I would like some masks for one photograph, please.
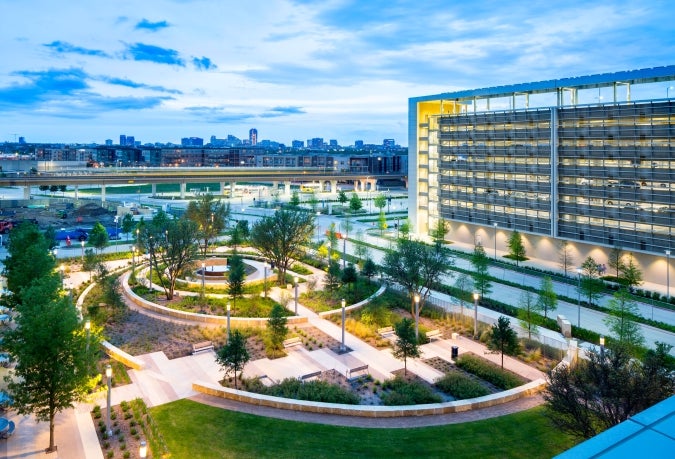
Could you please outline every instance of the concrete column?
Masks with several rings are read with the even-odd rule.
[[[330,183],[330,189],[331,193],[337,193],[337,180],[331,180]]]
[[[74,185],[74,198],[76,202],[78,199],[78,194],[79,188],[78,190],[78,185]]]
[[[219,192],[221,196],[225,195],[226,185],[225,187],[225,182],[220,182],[219,184],[220,188]]]
[[[186,188],[186,182],[182,181],[184,182],[180,182],[180,199],[184,199],[185,198]]]
[[[156,187],[156,183],[152,183],[154,184],[151,184],[151,194],[153,197],[157,194]]]
[[[106,200],[106,188],[104,184],[102,185],[101,186],[101,202],[105,202]]]
[[[291,194],[291,182],[289,181],[285,181],[284,184],[284,195],[286,196],[290,196]]]
[[[235,194],[236,182],[232,181],[234,182],[230,182],[230,197],[233,198]]]
[[[27,200],[30,199],[31,193],[31,187],[29,186],[25,186],[24,189],[23,198]]]

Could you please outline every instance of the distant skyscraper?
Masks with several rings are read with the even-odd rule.
[[[339,145],[338,146],[338,141],[335,139],[330,139],[329,142],[329,146],[333,148],[337,148]]]
[[[249,139],[250,145],[255,146],[257,143],[257,138],[258,134],[257,129],[253,128],[249,130]]]
[[[135,137],[133,136],[126,136],[126,144],[124,145],[130,146],[134,146],[135,144]]]
[[[355,148],[362,149],[364,145],[364,141],[362,140],[356,140],[355,143]]]
[[[292,143],[292,148],[304,148],[304,141],[300,140],[293,140]]]
[[[383,142],[383,146],[386,147],[391,148],[395,147],[395,139],[384,139]]]
[[[120,135],[120,139],[119,144],[121,146],[126,146],[127,142],[126,137],[126,135]]]
[[[105,141],[105,145],[108,146],[112,146],[113,144],[113,140],[111,139],[106,139]]]
[[[202,138],[194,137],[191,137],[187,138],[182,138],[181,141],[181,145],[187,147],[200,147],[204,145],[203,139]]]
[[[324,139],[322,138],[312,138],[312,139],[308,141],[308,146],[309,148],[318,149],[322,149],[324,146]]]
[[[25,141],[25,137],[21,136],[18,139],[19,144],[23,144],[27,143]]]

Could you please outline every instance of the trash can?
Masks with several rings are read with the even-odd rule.
[[[458,346],[452,346],[451,349],[451,357],[452,359],[456,359],[458,356]]]

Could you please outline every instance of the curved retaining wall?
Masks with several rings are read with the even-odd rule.
[[[181,311],[170,308],[153,303],[144,299],[133,292],[128,283],[129,271],[122,276],[122,283],[124,294],[128,299],[138,306],[158,314],[199,323],[227,326],[227,317]],[[268,319],[266,318],[246,318],[230,317],[230,324],[232,328],[266,328]],[[307,317],[294,316],[286,318],[289,325],[304,323],[308,322]]]
[[[487,396],[464,400],[433,404],[400,406],[349,405],[295,400],[269,396],[226,388],[216,384],[202,381],[193,382],[192,389],[198,392],[235,401],[256,405],[288,410],[326,414],[379,418],[434,415],[460,412],[489,407],[505,403],[541,392],[546,386],[546,381],[541,378],[519,387]]]
[[[362,301],[349,306],[345,306],[345,311],[350,311],[361,307],[376,298],[383,294],[386,290],[386,285],[382,285],[376,292],[369,297]],[[321,312],[317,314],[322,318],[333,315],[341,314],[342,310],[343,309],[339,308],[333,310]]]
[[[102,341],[101,344],[107,354],[113,359],[122,363],[128,367],[137,370],[143,370],[145,366],[144,362],[125,352],[106,341]]]

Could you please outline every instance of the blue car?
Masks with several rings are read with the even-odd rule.
[[[81,228],[78,228],[70,230],[61,229],[56,232],[56,241],[66,241],[68,240],[73,241],[86,241],[88,237],[87,231]]]

